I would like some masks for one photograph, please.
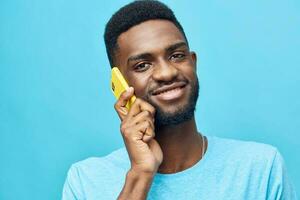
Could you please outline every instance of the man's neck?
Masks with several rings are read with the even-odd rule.
[[[159,130],[156,130],[156,136],[155,138],[160,145],[163,152],[163,161],[158,170],[159,173],[173,173],[181,171],[191,167],[197,163],[201,159],[202,151],[202,139],[200,134],[199,136],[197,129],[194,117],[192,119],[183,123],[173,126],[164,127],[160,127]]]

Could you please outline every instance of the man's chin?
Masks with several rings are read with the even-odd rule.
[[[155,127],[170,126],[178,125],[179,124],[187,121],[193,118],[194,116],[195,106],[191,105],[186,105],[188,106],[179,107],[166,110],[162,110],[161,108],[157,107],[156,108],[155,123]]]
[[[164,126],[170,126],[177,125],[192,119],[194,116],[195,109],[197,100],[198,99],[199,89],[198,79],[197,78],[195,84],[191,85],[191,90],[187,94],[187,99],[186,96],[180,101],[169,102],[169,103],[165,105],[160,103],[161,102],[155,102],[154,99],[148,98],[150,97],[147,98],[148,102],[154,106],[156,110],[155,119],[155,128],[161,127]]]

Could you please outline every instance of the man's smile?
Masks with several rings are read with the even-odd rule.
[[[161,101],[168,101],[177,99],[184,95],[186,84],[187,86],[187,82],[185,81],[181,81],[179,82],[175,82],[171,84],[160,87],[152,92],[152,96],[157,99]]]

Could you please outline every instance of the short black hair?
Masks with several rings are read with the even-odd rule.
[[[114,59],[115,53],[118,47],[117,40],[120,35],[128,30],[132,27],[141,23],[148,20],[157,19],[169,20],[176,26],[183,35],[188,45],[187,38],[181,25],[176,18],[172,10],[166,5],[158,1],[154,0],[137,0],[139,1],[134,1],[128,4],[121,8],[114,14],[112,16],[106,25],[105,29],[104,38],[108,57],[111,67],[114,67]]]

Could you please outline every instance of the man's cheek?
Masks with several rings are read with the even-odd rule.
[[[148,92],[137,90],[135,90],[135,93],[136,97],[137,97],[151,104],[153,103],[151,103],[150,94],[146,93]]]

